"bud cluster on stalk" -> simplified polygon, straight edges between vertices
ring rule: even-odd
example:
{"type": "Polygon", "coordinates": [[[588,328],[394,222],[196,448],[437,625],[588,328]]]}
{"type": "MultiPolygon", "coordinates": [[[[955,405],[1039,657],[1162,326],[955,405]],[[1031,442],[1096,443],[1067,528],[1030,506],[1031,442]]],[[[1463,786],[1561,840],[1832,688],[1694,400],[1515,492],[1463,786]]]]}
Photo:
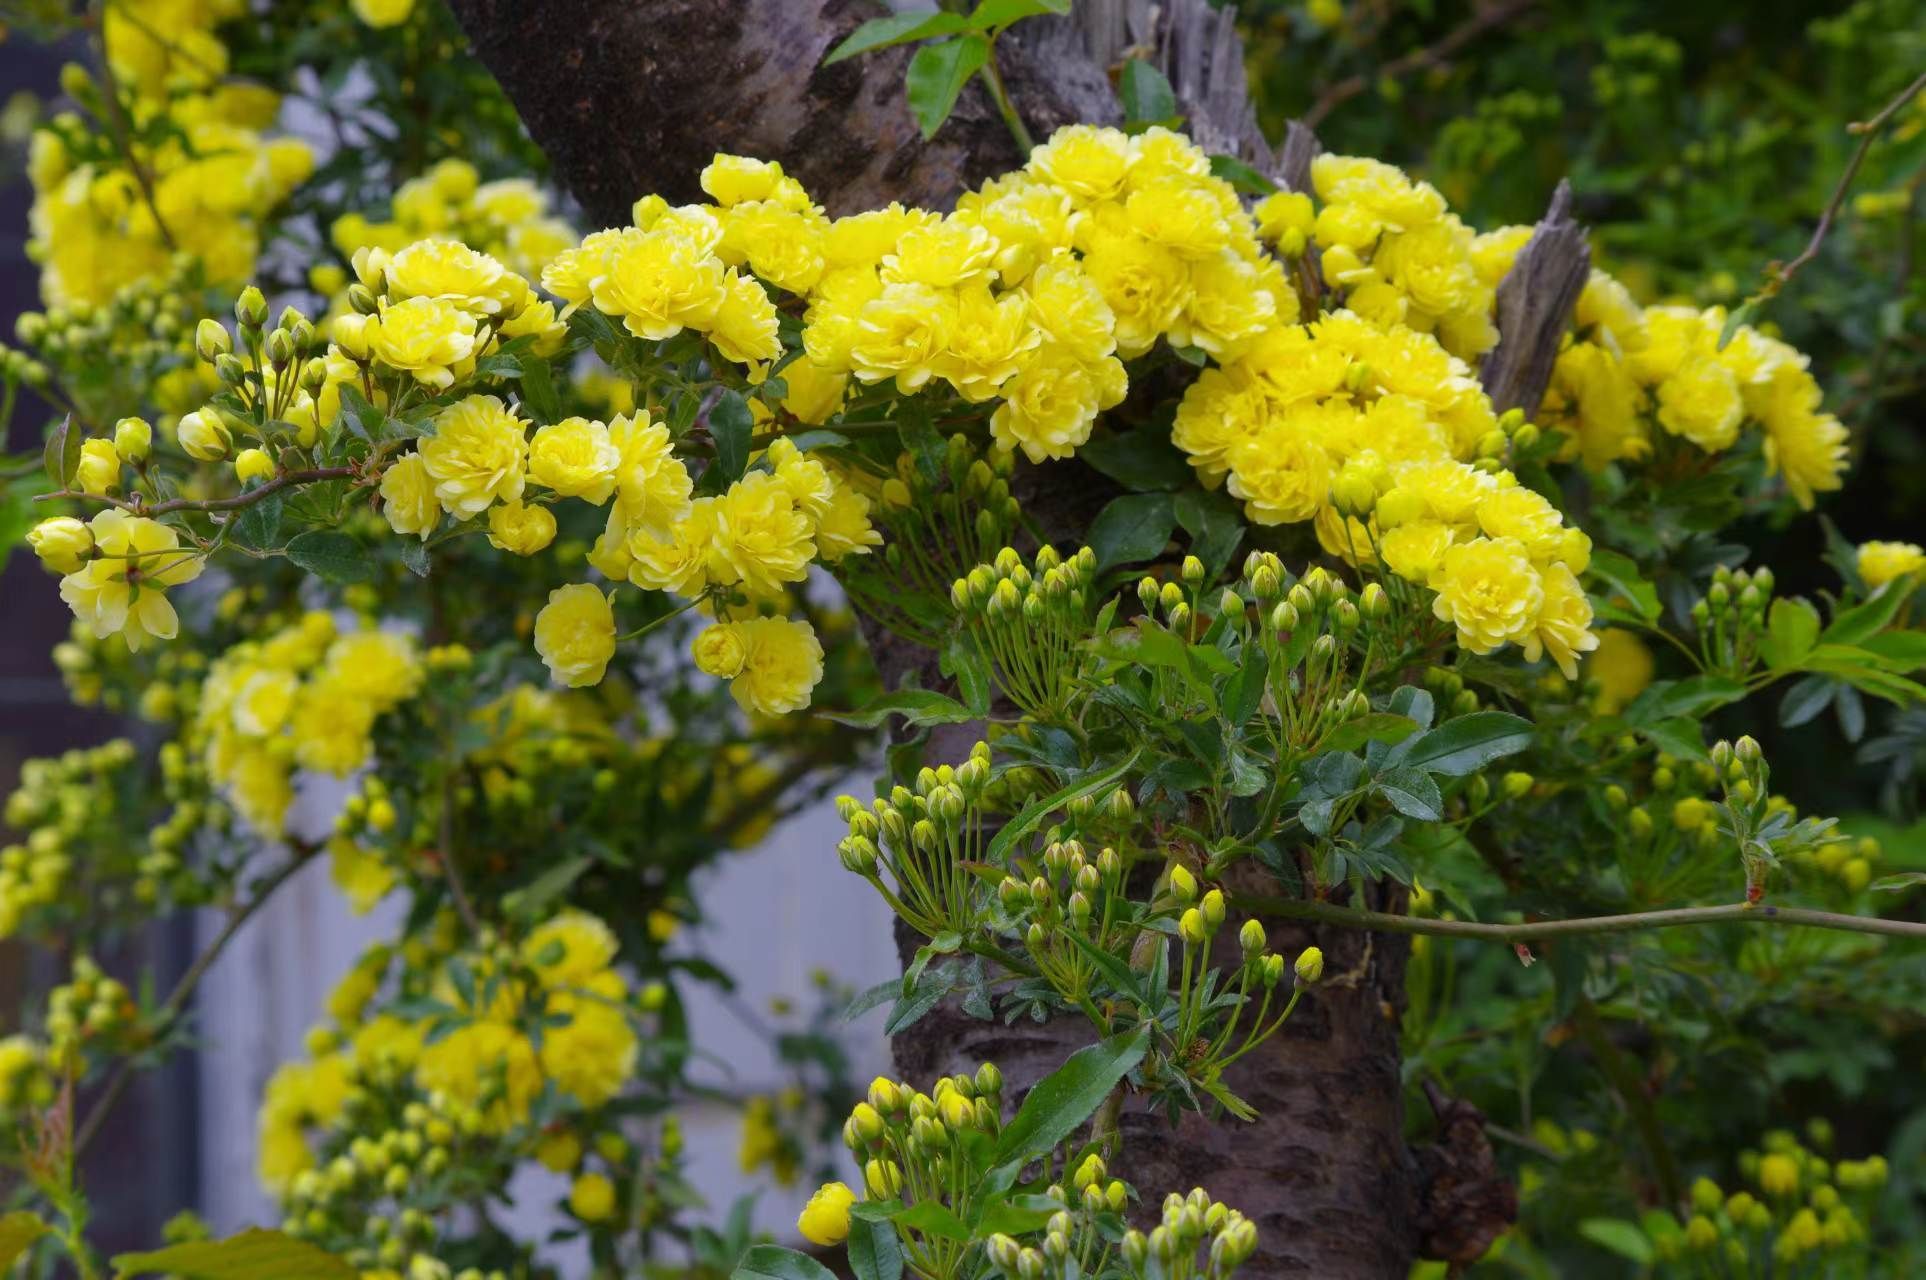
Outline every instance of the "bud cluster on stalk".
{"type": "Polygon", "coordinates": [[[837,844],[838,856],[844,868],[870,881],[902,919],[930,938],[949,931],[965,933],[976,927],[984,890],[968,864],[980,859],[986,839],[977,811],[992,786],[989,746],[979,741],[962,765],[920,769],[912,787],[899,785],[867,806],[850,796],[838,797],[838,813],[848,825],[848,835],[837,844]]]}
{"type": "Polygon", "coordinates": [[[998,688],[1025,714],[1048,719],[1065,710],[1074,692],[1073,681],[1079,670],[1082,647],[1090,634],[1091,616],[1088,607],[1096,577],[1096,555],[1088,546],[1065,558],[1046,544],[1028,562],[1011,547],[1003,546],[989,563],[977,565],[951,583],[949,599],[967,637],[991,672],[998,688]]]}

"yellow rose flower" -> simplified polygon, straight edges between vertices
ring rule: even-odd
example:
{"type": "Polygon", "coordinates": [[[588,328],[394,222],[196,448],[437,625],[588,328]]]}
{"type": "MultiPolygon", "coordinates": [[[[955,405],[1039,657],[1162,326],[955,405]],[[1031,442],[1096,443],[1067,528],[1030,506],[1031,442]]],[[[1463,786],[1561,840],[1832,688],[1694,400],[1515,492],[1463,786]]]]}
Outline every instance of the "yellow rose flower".
{"type": "Polygon", "coordinates": [[[535,620],[534,644],[556,683],[571,687],[591,686],[600,682],[615,651],[616,629],[610,598],[591,584],[575,584],[555,589],[535,620]]]}
{"type": "Polygon", "coordinates": [[[1890,541],[1872,541],[1861,545],[1857,550],[1856,561],[1858,572],[1867,587],[1876,590],[1896,578],[1926,569],[1926,551],[1916,544],[1890,541]]]}
{"type": "Polygon", "coordinates": [[[528,296],[528,284],[491,257],[455,240],[430,239],[414,242],[385,261],[385,274],[389,297],[395,300],[420,297],[438,300],[479,317],[518,312],[528,296]]]}
{"type": "Polygon", "coordinates": [[[494,502],[519,500],[524,489],[527,448],[524,422],[496,396],[472,395],[442,410],[435,419],[435,435],[420,441],[419,452],[443,509],[459,518],[474,517],[494,502]]]}
{"type": "Polygon", "coordinates": [[[752,472],[733,483],[715,505],[715,532],[709,556],[710,574],[722,582],[740,582],[751,592],[764,597],[779,594],[784,584],[803,580],[814,549],[812,523],[777,476],[764,472],[752,472]]]}
{"type": "MultiPolygon", "coordinates": [[[[676,335],[686,327],[708,329],[728,294],[724,265],[705,245],[678,232],[679,228],[667,227],[646,232],[634,229],[622,232],[610,246],[604,270],[590,279],[590,292],[597,310],[622,319],[625,328],[636,337],[656,342],[676,335]]],[[[544,271],[544,284],[548,284],[550,272],[544,271]]],[[[559,261],[551,266],[560,273],[559,261]]]]}
{"type": "Polygon", "coordinates": [[[1526,660],[1535,661],[1543,652],[1549,655],[1567,679],[1576,679],[1578,674],[1578,655],[1598,648],[1599,640],[1590,630],[1594,612],[1589,599],[1570,568],[1561,563],[1552,563],[1541,572],[1543,599],[1534,629],[1522,641],[1526,660]]]}
{"type": "Polygon", "coordinates": [[[170,640],[178,631],[178,617],[164,590],[198,578],[205,564],[197,553],[181,548],[177,531],[153,520],[112,509],[97,513],[88,524],[97,557],[61,579],[60,594],[78,618],[99,638],[121,632],[130,650],[139,650],[146,636],[170,640]]]}
{"type": "Polygon", "coordinates": [[[731,684],[731,693],[745,710],[766,715],[778,715],[806,708],[823,672],[823,651],[812,628],[805,622],[781,618],[762,618],[731,624],[743,648],[743,661],[731,684]]]}
{"type": "Polygon", "coordinates": [[[1689,359],[1656,389],[1658,422],[1669,433],[1686,438],[1710,453],[1730,447],[1737,438],[1744,408],[1737,382],[1726,366],[1713,356],[1700,356],[1689,359]]]}
{"type": "Polygon", "coordinates": [[[608,434],[618,453],[616,481],[625,511],[625,523],[632,528],[664,529],[679,520],[689,509],[693,483],[684,464],[673,455],[673,444],[666,426],[652,421],[644,409],[614,418],[608,425],[608,434]]]}
{"type": "Polygon", "coordinates": [[[698,634],[692,644],[692,652],[697,668],[706,674],[719,678],[733,678],[741,672],[748,653],[736,623],[716,623],[698,634]]]}
{"type": "Polygon", "coordinates": [[[440,520],[441,508],[436,498],[434,483],[419,452],[408,454],[395,461],[383,472],[379,489],[383,504],[383,513],[396,534],[414,535],[425,541],[440,520]]]}
{"type": "Polygon", "coordinates": [[[797,1228],[804,1238],[812,1243],[826,1247],[838,1244],[847,1238],[850,1228],[850,1207],[856,1199],[855,1192],[844,1183],[837,1181],[824,1184],[813,1194],[798,1219],[797,1228]]]}
{"type": "Polygon", "coordinates": [[[1598,682],[1599,690],[1594,706],[1600,715],[1615,715],[1651,683],[1656,670],[1656,662],[1650,650],[1635,633],[1621,628],[1609,628],[1598,634],[1598,643],[1587,663],[1588,676],[1598,682]]]}
{"type": "Polygon", "coordinates": [[[544,506],[523,503],[518,500],[498,504],[488,510],[488,540],[495,548],[523,556],[533,555],[547,547],[555,538],[557,527],[554,515],[544,506]]]}
{"type": "Polygon", "coordinates": [[[710,339],[720,354],[738,364],[774,360],[782,354],[782,347],[778,334],[778,319],[774,303],[760,283],[752,276],[739,273],[732,269],[726,274],[723,291],[708,325],[710,339]]]}
{"type": "Polygon", "coordinates": [[[1039,348],[1001,388],[1004,399],[991,416],[991,434],[998,448],[1008,451],[1020,448],[1032,462],[1069,457],[1088,439],[1099,411],[1120,401],[1126,388],[1122,365],[1107,356],[1094,365],[1086,365],[1065,348],[1050,346],[1039,348]]]}
{"type": "Polygon", "coordinates": [[[1513,538],[1491,539],[1481,537],[1447,548],[1432,584],[1438,593],[1433,606],[1435,616],[1458,627],[1458,643],[1473,654],[1489,654],[1508,642],[1521,642],[1534,633],[1544,602],[1545,588],[1522,543],[1513,538]]]}
{"type": "Polygon", "coordinates": [[[362,331],[370,354],[390,367],[410,374],[419,382],[442,390],[454,384],[453,366],[475,354],[477,345],[476,318],[462,308],[436,298],[423,296],[392,303],[384,300],[379,313],[368,319],[362,331]]]}
{"type": "Polygon", "coordinates": [[[540,427],[530,443],[528,464],[530,478],[564,496],[579,497],[597,505],[606,502],[615,489],[618,469],[623,459],[621,450],[611,439],[606,425],[577,416],[540,427]]]}

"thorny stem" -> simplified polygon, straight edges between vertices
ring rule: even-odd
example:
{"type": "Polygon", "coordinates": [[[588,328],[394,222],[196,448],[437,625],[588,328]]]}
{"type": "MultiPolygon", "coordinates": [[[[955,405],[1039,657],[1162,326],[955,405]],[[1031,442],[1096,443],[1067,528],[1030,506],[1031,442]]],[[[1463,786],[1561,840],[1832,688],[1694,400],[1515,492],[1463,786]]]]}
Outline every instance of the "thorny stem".
{"type": "MultiPolygon", "coordinates": [[[[181,1020],[201,980],[240,930],[293,874],[307,864],[315,849],[313,845],[295,845],[289,859],[260,885],[252,898],[232,908],[221,931],[183,974],[161,1006],[152,1033],[152,1042],[159,1045],[181,1020]]],[[[98,1134],[108,1114],[131,1083],[137,1059],[129,1057],[121,1061],[77,1131],[72,1149],[76,1160],[98,1134]]]]}
{"type": "Polygon", "coordinates": [[[1234,901],[1245,910],[1260,914],[1384,932],[1475,939],[1514,944],[1559,937],[1625,933],[1661,928],[1729,922],[1736,923],[1798,925],[1926,940],[1926,923],[1770,905],[1735,904],[1638,912],[1616,915],[1506,924],[1426,918],[1352,908],[1325,902],[1238,893],[1234,901]]]}

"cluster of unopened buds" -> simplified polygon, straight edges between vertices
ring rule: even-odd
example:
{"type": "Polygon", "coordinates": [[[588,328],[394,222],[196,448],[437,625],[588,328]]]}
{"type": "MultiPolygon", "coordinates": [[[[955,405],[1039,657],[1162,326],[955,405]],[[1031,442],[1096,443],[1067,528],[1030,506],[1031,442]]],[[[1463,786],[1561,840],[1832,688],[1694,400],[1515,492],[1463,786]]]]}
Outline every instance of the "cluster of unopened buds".
{"type": "Polygon", "coordinates": [[[1119,1251],[1127,1275],[1165,1280],[1189,1280],[1193,1277],[1224,1280],[1253,1255],[1258,1241],[1255,1224],[1238,1211],[1212,1199],[1203,1188],[1194,1188],[1187,1197],[1172,1193],[1164,1200],[1161,1223],[1147,1234],[1134,1230],[1125,1233],[1119,1251]]]}
{"type": "Polygon", "coordinates": [[[844,561],[838,571],[840,580],[866,612],[898,633],[934,649],[946,642],[949,619],[922,616],[905,608],[907,601],[939,602],[947,585],[974,565],[990,560],[1017,530],[1021,512],[1008,483],[1014,464],[1013,455],[991,451],[983,454],[961,434],[950,436],[941,469],[927,470],[912,453],[899,454],[894,474],[882,481],[878,501],[871,505],[870,520],[884,535],[878,554],[844,561]]]}
{"type": "Polygon", "coordinates": [[[991,563],[977,566],[953,582],[949,599],[967,635],[995,674],[997,684],[1024,714],[1043,717],[1064,709],[1079,664],[1080,647],[1089,635],[1088,591],[1096,579],[1097,555],[1086,546],[1066,558],[1046,544],[1028,564],[1012,547],[1002,547],[991,563]]]}
{"type": "Polygon", "coordinates": [[[1700,655],[1708,670],[1745,674],[1758,657],[1766,631],[1767,615],[1774,591],[1774,574],[1766,566],[1753,571],[1719,566],[1716,570],[1705,595],[1691,606],[1691,617],[1699,637],[1700,655]]]}
{"type": "Polygon", "coordinates": [[[838,813],[849,825],[849,834],[836,846],[844,868],[868,880],[907,923],[928,936],[971,929],[976,919],[977,881],[967,865],[982,860],[986,836],[973,814],[991,784],[989,746],[979,741],[961,766],[925,767],[916,775],[914,788],[899,785],[866,808],[852,796],[839,797],[838,813]]]}
{"type": "Polygon", "coordinates": [[[91,957],[83,955],[74,960],[71,982],[53,989],[48,996],[46,1026],[50,1062],[58,1069],[79,1069],[82,1054],[90,1049],[114,1056],[137,1048],[142,1037],[138,1008],[125,984],[103,972],[91,957]]]}
{"type": "Polygon", "coordinates": [[[1078,1165],[1066,1184],[1051,1184],[1045,1193],[1065,1206],[1047,1219],[1039,1242],[1027,1245],[1010,1234],[996,1233],[987,1241],[987,1256],[1004,1280],[1042,1280],[1070,1275],[1101,1275],[1107,1270],[1124,1213],[1131,1199],[1131,1189],[1122,1181],[1111,1177],[1103,1158],[1093,1151],[1078,1165]]]}

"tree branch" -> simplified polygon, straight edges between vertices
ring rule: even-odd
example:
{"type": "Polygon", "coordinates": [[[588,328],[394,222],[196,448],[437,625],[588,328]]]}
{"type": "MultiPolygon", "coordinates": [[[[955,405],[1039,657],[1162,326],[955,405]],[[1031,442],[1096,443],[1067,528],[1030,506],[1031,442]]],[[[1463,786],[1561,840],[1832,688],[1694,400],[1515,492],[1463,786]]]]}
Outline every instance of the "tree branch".
{"type": "Polygon", "coordinates": [[[1529,417],[1535,413],[1543,397],[1576,302],[1590,273],[1590,252],[1584,228],[1571,217],[1572,192],[1568,181],[1561,180],[1542,219],[1498,287],[1496,303],[1499,344],[1485,359],[1481,380],[1496,412],[1519,408],[1529,417]]]}
{"type": "Polygon", "coordinates": [[[151,517],[178,511],[214,512],[239,510],[252,506],[272,494],[288,487],[339,479],[354,479],[359,474],[354,467],[343,466],[286,472],[254,489],[231,498],[202,500],[188,499],[172,499],[149,505],[137,500],[128,500],[70,490],[63,490],[35,496],[34,501],[72,500],[94,502],[124,510],[136,515],[151,517]]]}
{"type": "Polygon", "coordinates": [[[1255,914],[1328,923],[1357,929],[1430,936],[1467,938],[1511,944],[1562,937],[1637,932],[1652,929],[1719,923],[1796,925],[1926,940],[1926,923],[1768,905],[1739,904],[1671,909],[1595,917],[1507,924],[1426,918],[1357,909],[1319,901],[1239,894],[1234,903],[1255,914]]]}
{"type": "Polygon", "coordinates": [[[1841,174],[1806,247],[1790,263],[1770,265],[1767,270],[1765,286],[1747,302],[1753,305],[1777,295],[1796,273],[1816,257],[1864,160],[1881,131],[1900,110],[1926,89],[1926,72],[1924,72],[1869,119],[1848,124],[1847,133],[1861,135],[1861,140],[1841,174]]]}
{"type": "MultiPolygon", "coordinates": [[[[232,909],[222,930],[183,974],[157,1011],[158,1016],[153,1029],[153,1044],[160,1044],[182,1020],[201,980],[241,929],[294,873],[307,864],[315,851],[314,845],[294,844],[290,858],[261,884],[252,898],[232,909]]],[[[75,1134],[72,1154],[76,1160],[99,1133],[107,1117],[131,1083],[138,1058],[130,1056],[120,1061],[75,1134]]]]}

